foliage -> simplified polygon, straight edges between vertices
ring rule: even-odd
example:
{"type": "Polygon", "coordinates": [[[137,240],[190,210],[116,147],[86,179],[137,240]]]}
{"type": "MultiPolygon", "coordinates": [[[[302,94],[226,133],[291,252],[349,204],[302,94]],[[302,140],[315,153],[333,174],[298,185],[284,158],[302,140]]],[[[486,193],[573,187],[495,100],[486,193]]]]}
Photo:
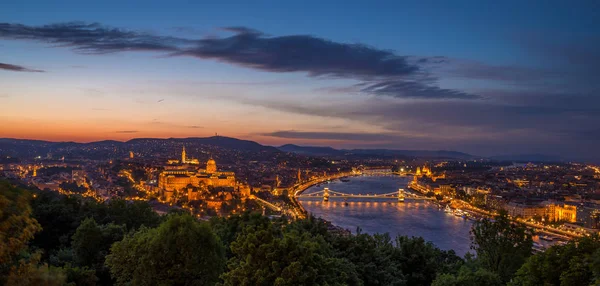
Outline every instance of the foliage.
{"type": "Polygon", "coordinates": [[[234,256],[230,259],[228,264],[229,272],[223,274],[224,285],[362,285],[358,278],[353,264],[344,259],[334,257],[331,248],[321,236],[311,236],[308,232],[301,233],[294,230],[282,232],[281,228],[271,224],[265,225],[247,226],[231,245],[231,249],[234,256]]]}
{"type": "Polygon", "coordinates": [[[41,228],[37,221],[30,216],[32,212],[29,203],[30,195],[26,192],[9,184],[8,182],[0,181],[0,273],[17,258],[18,254],[26,248],[28,243],[41,228]]]}
{"type": "Polygon", "coordinates": [[[46,250],[45,257],[49,256],[55,253],[61,249],[70,247],[71,238],[82,221],[86,218],[93,218],[98,224],[107,224],[112,223],[116,225],[125,225],[128,230],[136,229],[143,225],[150,227],[156,227],[160,222],[160,216],[154,212],[147,202],[140,201],[128,202],[124,200],[114,199],[108,202],[100,203],[92,199],[88,199],[75,196],[67,196],[58,194],[53,192],[42,191],[37,193],[32,203],[34,217],[44,229],[34,237],[34,245],[41,249],[46,250]]]}
{"type": "Polygon", "coordinates": [[[462,266],[457,274],[452,274],[448,273],[440,275],[433,281],[432,286],[477,286],[481,285],[492,286],[499,286],[504,285],[497,274],[483,268],[472,267],[466,266],[462,266]]]}
{"type": "MultiPolygon", "coordinates": [[[[88,218],[81,223],[72,238],[73,261],[77,266],[84,267],[88,267],[95,270],[94,278],[99,276],[101,284],[105,284],[111,280],[109,272],[104,263],[105,258],[108,253],[110,248],[113,243],[122,240],[126,232],[125,226],[112,224],[102,225],[98,225],[93,218],[88,218]]],[[[90,279],[86,272],[82,274],[86,280],[90,279]]]]}
{"type": "Polygon", "coordinates": [[[531,254],[533,244],[531,231],[525,227],[514,223],[510,221],[506,213],[501,213],[494,220],[484,219],[477,221],[473,226],[471,232],[472,238],[472,248],[476,251],[478,263],[484,268],[499,275],[499,276],[504,283],[508,282],[514,274],[531,254]]]}
{"type": "Polygon", "coordinates": [[[224,248],[218,238],[206,223],[197,222],[194,218],[188,215],[172,215],[157,228],[151,229],[143,227],[137,232],[127,236],[122,241],[114,243],[111,249],[111,254],[106,257],[106,263],[110,268],[111,274],[119,284],[150,285],[212,285],[216,283],[225,266],[224,248]]]}
{"type": "Polygon", "coordinates": [[[30,286],[38,285],[57,286],[64,285],[66,281],[66,277],[60,268],[53,267],[46,264],[39,264],[40,260],[40,254],[35,254],[30,257],[19,260],[19,264],[12,267],[10,272],[7,277],[6,281],[6,285],[32,285],[30,286]]]}
{"type": "MultiPolygon", "coordinates": [[[[252,213],[246,212],[241,215],[232,216],[228,218],[222,217],[213,217],[210,221],[211,227],[219,237],[223,244],[223,245],[228,246],[237,239],[238,236],[246,227],[251,226],[258,228],[264,228],[273,223],[268,218],[263,216],[258,213],[252,213]]],[[[226,257],[229,258],[232,256],[230,247],[226,247],[226,257]]]]}
{"type": "Polygon", "coordinates": [[[441,251],[430,243],[426,243],[422,238],[397,237],[394,241],[387,235],[372,235],[360,233],[351,235],[344,231],[336,230],[326,221],[309,216],[306,220],[300,220],[287,224],[283,220],[272,223],[258,219],[235,217],[228,219],[219,219],[220,233],[226,234],[225,239],[238,238],[231,244],[232,256],[229,261],[229,271],[223,275],[225,285],[269,285],[276,283],[301,285],[314,284],[333,284],[338,283],[354,285],[429,285],[438,274],[444,271],[455,272],[463,261],[452,252],[441,251]],[[301,274],[282,276],[291,267],[295,269],[302,269],[301,274]],[[323,261],[329,261],[335,265],[336,269],[327,268],[329,264],[323,261]],[[240,225],[245,226],[240,232],[240,225]]]}
{"type": "Polygon", "coordinates": [[[96,275],[96,271],[87,267],[73,267],[70,265],[66,265],[63,269],[66,275],[67,281],[69,286],[94,286],[98,284],[98,278],[96,275]]]}
{"type": "Polygon", "coordinates": [[[600,285],[600,238],[597,234],[593,236],[581,238],[570,242],[563,246],[553,246],[544,252],[536,254],[528,259],[517,272],[511,285],[600,285]]]}
{"type": "Polygon", "coordinates": [[[32,210],[29,204],[30,194],[24,190],[11,185],[8,182],[0,181],[0,284],[15,285],[63,285],[65,281],[64,274],[58,269],[50,267],[46,264],[40,264],[41,255],[38,253],[30,254],[28,247],[28,242],[33,238],[34,234],[40,230],[40,226],[36,220],[31,217],[32,210]]]}

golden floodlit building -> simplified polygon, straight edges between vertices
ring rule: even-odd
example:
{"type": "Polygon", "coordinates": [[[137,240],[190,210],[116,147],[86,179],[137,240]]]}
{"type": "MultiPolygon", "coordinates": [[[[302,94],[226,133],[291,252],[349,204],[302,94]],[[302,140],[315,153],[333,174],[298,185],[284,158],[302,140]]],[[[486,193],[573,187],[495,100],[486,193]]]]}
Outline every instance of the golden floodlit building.
{"type": "Polygon", "coordinates": [[[196,187],[206,186],[225,187],[235,187],[235,172],[222,172],[218,171],[216,163],[212,158],[207,161],[205,170],[194,166],[198,159],[187,159],[185,153],[185,149],[183,149],[181,162],[185,162],[183,164],[175,166],[166,166],[165,170],[159,174],[158,183],[158,187],[166,191],[172,191],[184,189],[190,185],[196,187]]]}

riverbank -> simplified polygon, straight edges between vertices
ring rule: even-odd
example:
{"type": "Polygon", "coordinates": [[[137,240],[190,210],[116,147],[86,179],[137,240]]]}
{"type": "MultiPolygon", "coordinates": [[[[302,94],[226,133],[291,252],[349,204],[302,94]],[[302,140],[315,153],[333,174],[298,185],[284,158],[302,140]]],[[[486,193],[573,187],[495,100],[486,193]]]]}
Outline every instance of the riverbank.
{"type": "MultiPolygon", "coordinates": [[[[529,227],[539,233],[549,234],[550,235],[569,240],[570,239],[581,237],[581,235],[564,231],[546,226],[534,223],[519,219],[511,219],[515,222],[521,223],[529,227]]],[[[462,200],[457,199],[453,199],[451,203],[454,204],[454,208],[459,208],[463,210],[469,211],[488,218],[492,218],[498,214],[489,211],[478,208],[462,200]]],[[[418,193],[422,193],[417,190],[413,188],[409,187],[407,188],[418,193]]]]}

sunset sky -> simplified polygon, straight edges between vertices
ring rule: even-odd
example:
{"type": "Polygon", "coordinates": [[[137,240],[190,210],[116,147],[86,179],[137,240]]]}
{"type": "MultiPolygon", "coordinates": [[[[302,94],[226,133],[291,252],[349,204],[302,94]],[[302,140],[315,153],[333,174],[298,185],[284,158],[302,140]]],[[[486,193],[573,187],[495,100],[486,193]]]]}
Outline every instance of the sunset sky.
{"type": "Polygon", "coordinates": [[[267,145],[293,144],[353,148],[432,149],[456,150],[478,155],[540,153],[581,160],[600,160],[600,5],[598,1],[209,1],[6,1],[0,1],[0,137],[86,142],[107,139],[125,140],[138,137],[198,137],[220,135],[258,141],[267,145]]]}

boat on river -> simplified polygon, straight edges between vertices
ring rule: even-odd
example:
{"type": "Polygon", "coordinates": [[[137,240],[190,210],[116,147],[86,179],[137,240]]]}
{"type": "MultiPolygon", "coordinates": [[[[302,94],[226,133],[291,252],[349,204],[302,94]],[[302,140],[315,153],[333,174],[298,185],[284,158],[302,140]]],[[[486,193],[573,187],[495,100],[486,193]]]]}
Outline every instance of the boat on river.
{"type": "Polygon", "coordinates": [[[445,209],[443,210],[447,213],[453,214],[451,213],[453,212],[452,209],[448,206],[450,205],[446,205],[445,209]]]}

